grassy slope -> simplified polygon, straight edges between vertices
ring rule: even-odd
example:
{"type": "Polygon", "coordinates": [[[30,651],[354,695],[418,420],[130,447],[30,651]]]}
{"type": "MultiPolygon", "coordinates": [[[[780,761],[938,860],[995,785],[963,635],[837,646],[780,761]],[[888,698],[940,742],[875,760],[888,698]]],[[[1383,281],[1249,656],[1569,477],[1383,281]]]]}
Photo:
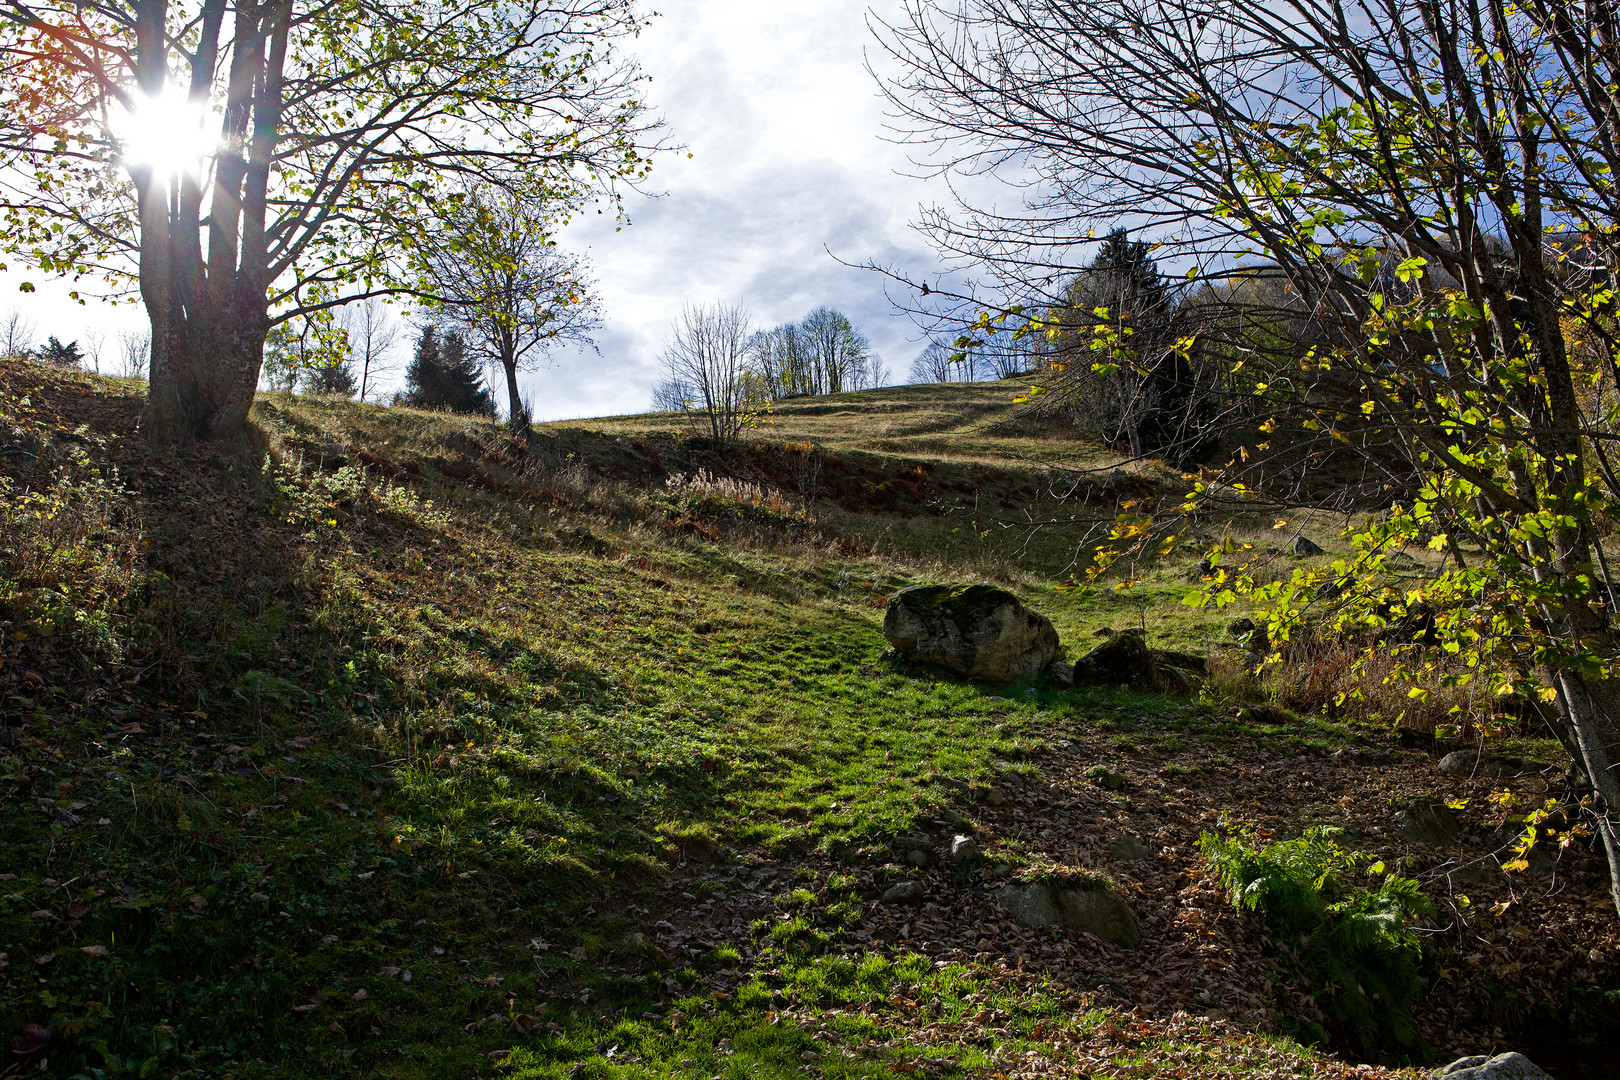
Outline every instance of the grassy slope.
{"type": "MultiPolygon", "coordinates": [[[[1044,773],[1074,779],[1098,753],[1120,758],[1142,797],[1177,805],[1176,785],[1264,738],[1304,755],[1364,745],[1353,732],[1270,730],[1147,698],[989,690],[893,666],[876,626],[893,587],[974,560],[1036,596],[1071,640],[1118,616],[1095,600],[1044,591],[1001,546],[960,544],[940,501],[965,482],[1009,507],[1037,477],[988,442],[909,481],[914,460],[850,452],[814,538],[790,511],[711,541],[639,488],[666,473],[718,464],[673,441],[553,431],[521,455],[489,424],[343,404],[271,398],[255,407],[260,442],[180,459],[150,455],[134,437],[140,395],[129,385],[8,364],[0,373],[6,439],[4,740],[0,757],[0,1009],[16,1067],[61,1074],[465,1076],[512,1068],[549,1076],[991,1075],[1037,1059],[1043,1071],[1268,1075],[1281,1068],[1339,1076],[1338,1063],[1252,1041],[1259,969],[1165,1000],[1248,1021],[1141,1025],[1119,1009],[1155,1005],[1134,958],[998,924],[977,877],[934,870],[924,877],[980,937],[874,905],[907,851],[976,830],[998,862],[1093,861],[1137,808],[1083,784],[996,810],[954,802],[933,777],[1019,786],[1044,773]],[[1025,826],[1028,813],[1060,812],[1074,838],[1025,826]],[[893,509],[865,512],[862,491],[893,509]]],[[[1175,859],[1153,869],[1113,871],[1161,914],[1160,962],[1213,941],[1229,956],[1252,947],[1189,862],[1188,829],[1254,799],[1237,792],[1177,811],[1175,859]]],[[[1178,612],[1163,625],[1190,642],[1211,629],[1178,612]]]]}
{"type": "MultiPolygon", "coordinates": [[[[1027,382],[1009,381],[968,384],[924,384],[785,401],[773,405],[754,430],[767,439],[780,442],[813,440],[833,450],[859,451],[1005,466],[1011,464],[1058,465],[1081,469],[1113,464],[1097,449],[1067,436],[1061,423],[1041,423],[1020,419],[1013,399],[1027,390],[1027,382]]],[[[621,433],[678,432],[691,427],[689,419],[671,413],[583,420],[592,429],[621,433]]]]}

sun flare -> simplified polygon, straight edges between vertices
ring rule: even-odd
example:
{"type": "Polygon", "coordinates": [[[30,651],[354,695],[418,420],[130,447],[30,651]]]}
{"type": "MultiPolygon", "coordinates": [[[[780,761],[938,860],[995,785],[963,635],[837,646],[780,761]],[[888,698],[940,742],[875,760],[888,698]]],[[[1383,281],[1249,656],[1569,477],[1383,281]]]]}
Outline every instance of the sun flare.
{"type": "Polygon", "coordinates": [[[192,100],[182,87],[170,85],[157,96],[137,95],[132,99],[134,107],[121,113],[113,129],[120,160],[128,166],[149,168],[165,176],[200,175],[217,148],[219,136],[218,118],[206,105],[192,100]]]}

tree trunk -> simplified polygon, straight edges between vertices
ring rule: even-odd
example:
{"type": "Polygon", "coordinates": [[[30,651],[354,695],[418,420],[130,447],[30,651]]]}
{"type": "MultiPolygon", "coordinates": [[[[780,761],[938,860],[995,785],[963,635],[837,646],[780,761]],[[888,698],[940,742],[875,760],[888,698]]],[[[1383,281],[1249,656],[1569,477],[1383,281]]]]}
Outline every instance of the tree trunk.
{"type": "Polygon", "coordinates": [[[514,436],[523,437],[529,432],[529,419],[520,393],[516,361],[503,359],[502,363],[509,395],[509,414],[508,427],[514,436]]]}
{"type": "Polygon", "coordinates": [[[149,296],[146,304],[153,329],[150,383],[150,418],[153,441],[167,443],[229,438],[243,430],[259,380],[268,321],[263,312],[243,311],[239,302],[224,310],[188,311],[180,304],[149,296]]]}
{"type": "Polygon", "coordinates": [[[1592,807],[1599,837],[1603,844],[1610,871],[1611,899],[1616,909],[1620,913],[1620,835],[1615,818],[1620,809],[1620,779],[1615,770],[1620,751],[1620,683],[1615,680],[1585,680],[1569,671],[1557,676],[1565,716],[1580,752],[1579,758],[1593,784],[1596,798],[1592,807]]]}
{"type": "MultiPolygon", "coordinates": [[[[203,201],[199,178],[182,172],[168,177],[149,167],[130,170],[137,191],[140,231],[139,288],[152,326],[148,435],[157,444],[233,437],[244,428],[258,382],[268,326],[268,258],[264,243],[265,189],[281,111],[281,76],[291,15],[291,0],[277,0],[261,7],[238,7],[235,48],[212,199],[206,223],[210,231],[207,259],[202,252],[203,201]],[[251,127],[252,154],[242,154],[251,127]]],[[[137,68],[142,92],[156,96],[168,80],[170,43],[164,32],[168,0],[137,0],[137,68]]],[[[213,77],[217,40],[225,12],[223,0],[207,0],[198,52],[190,57],[193,96],[205,95],[213,77]]]]}

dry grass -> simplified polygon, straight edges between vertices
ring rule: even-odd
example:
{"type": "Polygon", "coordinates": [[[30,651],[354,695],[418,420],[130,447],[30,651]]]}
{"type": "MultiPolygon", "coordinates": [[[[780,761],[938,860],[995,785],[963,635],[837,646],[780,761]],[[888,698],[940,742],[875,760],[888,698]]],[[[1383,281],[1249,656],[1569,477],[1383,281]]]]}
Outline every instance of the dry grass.
{"type": "MultiPolygon", "coordinates": [[[[1076,437],[1073,427],[1062,422],[1020,417],[1012,400],[1027,389],[1026,381],[1010,380],[987,383],[924,384],[777,402],[751,436],[781,442],[812,442],[830,450],[855,450],[966,463],[1033,466],[1041,463],[1073,468],[1111,468],[1115,454],[1076,437]]],[[[568,424],[621,434],[693,434],[692,418],[679,414],[645,414],[573,421],[568,424]]]]}
{"type": "Polygon", "coordinates": [[[1330,637],[1309,631],[1284,644],[1276,657],[1264,661],[1240,646],[1215,649],[1209,658],[1206,694],[1229,700],[1272,703],[1299,715],[1318,715],[1426,737],[1474,734],[1481,730],[1500,730],[1504,721],[1494,715],[1496,702],[1482,690],[1482,681],[1465,687],[1443,685],[1453,666],[1440,663],[1435,670],[1413,679],[1395,677],[1398,665],[1419,669],[1424,655],[1414,648],[1382,645],[1368,638],[1330,637]]]}

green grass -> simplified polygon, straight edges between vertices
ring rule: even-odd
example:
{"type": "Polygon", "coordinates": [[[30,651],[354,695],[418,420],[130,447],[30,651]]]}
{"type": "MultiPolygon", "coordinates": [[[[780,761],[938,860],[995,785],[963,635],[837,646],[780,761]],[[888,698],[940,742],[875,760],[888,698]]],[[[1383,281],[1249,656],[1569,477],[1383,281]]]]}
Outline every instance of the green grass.
{"type": "MultiPolygon", "coordinates": [[[[66,563],[50,568],[79,612],[109,614],[118,652],[101,656],[83,625],[47,626],[19,587],[11,606],[18,664],[46,675],[43,687],[12,687],[18,746],[0,759],[8,812],[0,829],[0,917],[9,965],[0,978],[0,1011],[54,1028],[50,1052],[62,1068],[263,1073],[336,1068],[356,1046],[429,1075],[472,1068],[503,1040],[478,1025],[494,1010],[582,978],[569,949],[601,950],[633,924],[623,906],[681,860],[831,851],[849,859],[880,858],[920,815],[941,812],[933,772],[974,780],[1028,746],[1029,711],[972,685],[911,678],[885,660],[873,590],[842,584],[848,561],[663,542],[657,535],[575,540],[569,513],[447,483],[392,482],[320,464],[334,411],[323,403],[271,401],[259,410],[270,453],[223,471],[152,459],[109,432],[84,431],[57,450],[65,414],[87,402],[73,382],[12,387],[8,419],[33,430],[68,471],[55,516],[13,524],[16,542],[40,547],[98,507],[109,542],[155,553],[129,564],[109,612],[109,591],[66,563]],[[592,903],[620,914],[586,919],[592,903]]],[[[408,438],[387,413],[364,418],[379,449],[408,438]]],[[[415,418],[444,444],[467,436],[464,421],[415,418]]],[[[598,1000],[645,993],[639,984],[604,988],[598,1000]]],[[[99,384],[128,415],[139,403],[99,384]]]]}
{"type": "MultiPolygon", "coordinates": [[[[39,500],[9,499],[0,546],[1,693],[8,740],[0,753],[0,1037],[32,1038],[22,1023],[51,1028],[26,1063],[58,1076],[471,1076],[625,1077],[987,1075],[1076,1039],[1127,1074],[1149,1073],[1162,1050],[1196,1066],[1263,1073],[1290,1049],[1206,1030],[1150,1034],[1055,991],[1015,990],[991,968],[944,967],[852,938],[873,899],[837,870],[901,860],[921,819],[968,823],[937,777],[984,785],[1068,734],[1102,731],[1146,752],[1177,754],[1184,739],[1339,747],[1363,741],[1342,726],[1314,720],[1271,730],[1193,703],[1107,690],[1063,692],[1041,681],[989,689],[897,666],[878,631],[885,597],[898,586],[996,568],[1081,651],[1097,627],[1147,621],[1157,644],[1200,646],[1231,616],[1173,605],[1185,567],[1166,563],[1128,598],[1053,589],[1069,538],[1054,530],[1039,551],[963,537],[952,517],[910,502],[893,514],[815,505],[813,537],[744,514],[717,539],[682,529],[660,494],[663,472],[689,473],[709,460],[683,443],[572,428],[540,434],[524,455],[490,423],[309,399],[265,398],[254,408],[258,435],[244,445],[159,457],[131,437],[142,406],[136,386],[10,364],[0,369],[0,409],[14,436],[1,471],[39,500]],[[679,880],[705,900],[763,862],[781,863],[779,917],[697,959],[662,954],[643,939],[679,880]],[[988,1011],[1000,1034],[963,1042],[928,1028],[988,1011]]],[[[1013,462],[1014,434],[967,436],[935,480],[986,481],[1009,506],[1036,475],[1013,462]]],[[[974,388],[974,407],[903,430],[908,400],[941,390],[894,392],[892,441],[908,455],[1001,409],[1000,388],[974,388]]],[[[898,490],[914,459],[846,446],[850,492],[898,490]]],[[[851,423],[833,401],[795,405],[804,435],[851,423]]]]}

